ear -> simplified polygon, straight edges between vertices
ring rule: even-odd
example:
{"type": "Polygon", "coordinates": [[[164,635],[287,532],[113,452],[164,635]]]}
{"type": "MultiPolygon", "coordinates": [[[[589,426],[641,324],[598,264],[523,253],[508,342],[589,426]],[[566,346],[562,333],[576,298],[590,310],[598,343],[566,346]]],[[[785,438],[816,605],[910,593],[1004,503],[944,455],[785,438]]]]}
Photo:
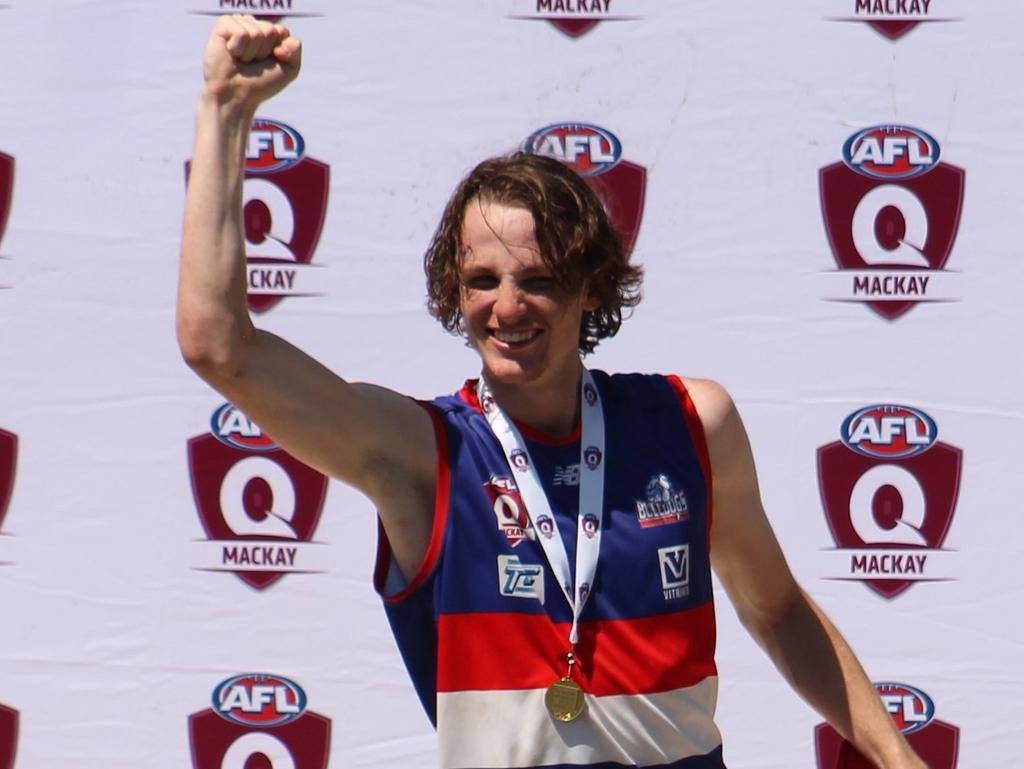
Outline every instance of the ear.
{"type": "Polygon", "coordinates": [[[587,312],[593,312],[600,308],[600,302],[591,289],[591,285],[588,280],[583,287],[583,292],[582,309],[587,312]]]}

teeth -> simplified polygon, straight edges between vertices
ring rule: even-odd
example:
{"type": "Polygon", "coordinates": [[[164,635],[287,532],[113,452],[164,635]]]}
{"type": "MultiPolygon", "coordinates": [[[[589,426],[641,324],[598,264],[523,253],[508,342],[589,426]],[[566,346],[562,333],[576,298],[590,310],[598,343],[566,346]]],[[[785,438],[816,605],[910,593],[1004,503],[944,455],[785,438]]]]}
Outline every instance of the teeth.
{"type": "Polygon", "coordinates": [[[517,333],[495,331],[494,336],[500,341],[506,343],[517,343],[527,341],[533,337],[534,331],[516,332],[517,333]]]}

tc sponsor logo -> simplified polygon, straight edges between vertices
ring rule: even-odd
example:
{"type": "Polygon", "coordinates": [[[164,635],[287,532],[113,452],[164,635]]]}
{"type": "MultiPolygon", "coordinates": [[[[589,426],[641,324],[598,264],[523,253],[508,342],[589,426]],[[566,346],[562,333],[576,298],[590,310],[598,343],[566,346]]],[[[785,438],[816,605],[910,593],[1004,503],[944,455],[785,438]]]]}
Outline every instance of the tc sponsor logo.
{"type": "Polygon", "coordinates": [[[306,695],[298,684],[282,676],[262,673],[248,673],[234,676],[220,683],[214,690],[212,708],[189,715],[189,732],[194,769],[250,769],[257,766],[267,769],[327,769],[330,742],[331,722],[326,717],[308,710],[306,695]]]}
{"type": "Polygon", "coordinates": [[[13,769],[16,755],[18,737],[19,715],[16,710],[0,704],[0,769],[13,769]]]}
{"type": "MultiPolygon", "coordinates": [[[[15,434],[0,429],[0,531],[13,493],[17,459],[18,438],[15,434]]],[[[12,562],[5,556],[2,547],[5,537],[0,532],[0,565],[7,565],[12,562]]],[[[0,769],[2,769],[4,764],[0,763],[0,769]]]]}
{"type": "Polygon", "coordinates": [[[529,525],[526,509],[515,482],[509,477],[492,475],[489,480],[484,486],[485,491],[491,503],[499,531],[506,537],[510,545],[514,547],[528,537],[527,532],[529,525]]]}
{"type": "MultiPolygon", "coordinates": [[[[959,745],[959,728],[935,718],[935,706],[932,700],[924,691],[904,683],[883,682],[874,684],[887,710],[904,736],[921,759],[932,769],[956,769],[959,745]]],[[[827,724],[819,724],[815,730],[818,769],[873,769],[874,764],[869,761],[827,724]]]]}
{"type": "MultiPolygon", "coordinates": [[[[4,234],[9,214],[11,202],[13,197],[14,171],[15,163],[13,157],[0,152],[0,246],[2,246],[4,234]]],[[[0,251],[0,262],[4,259],[3,251],[0,251]]],[[[0,288],[5,287],[0,282],[0,288]]]]}
{"type": "Polygon", "coordinates": [[[948,4],[948,0],[842,0],[842,5],[849,9],[848,15],[831,17],[831,21],[857,22],[866,23],[881,35],[891,40],[897,40],[905,35],[921,23],[953,21],[957,19],[938,15],[940,7],[948,4]]]}
{"type": "Polygon", "coordinates": [[[657,549],[659,566],[665,601],[679,600],[689,596],[689,546],[685,544],[657,549]]]}
{"type": "Polygon", "coordinates": [[[208,538],[197,550],[199,562],[196,569],[231,572],[253,588],[264,589],[288,573],[310,573],[326,571],[326,557],[321,544],[311,541],[322,511],[327,487],[327,477],[300,462],[275,444],[243,413],[228,403],[214,411],[210,432],[190,439],[188,443],[188,461],[194,498],[201,522],[208,538]]]}
{"type": "Polygon", "coordinates": [[[601,198],[613,222],[623,239],[627,252],[633,250],[641,223],[646,189],[646,169],[623,158],[622,143],[613,133],[599,126],[582,123],[561,123],[547,126],[537,131],[527,138],[523,147],[526,152],[555,158],[568,165],[585,179],[601,198]]]}
{"type": "Polygon", "coordinates": [[[843,160],[819,170],[821,204],[826,232],[838,269],[827,278],[835,283],[826,299],[862,303],[889,321],[896,319],[921,302],[949,301],[956,299],[949,287],[953,277],[945,269],[957,235],[964,197],[965,171],[940,160],[940,142],[922,130],[902,125],[879,125],[856,132],[842,147],[843,160]]]}
{"type": "Polygon", "coordinates": [[[676,489],[675,485],[667,475],[659,474],[651,477],[646,487],[644,499],[635,501],[636,512],[639,523],[643,528],[689,520],[688,504],[684,491],[676,489]]]}
{"type": "Polygon", "coordinates": [[[522,563],[518,557],[513,555],[497,555],[497,564],[499,591],[501,595],[510,597],[531,598],[544,602],[544,571],[542,565],[522,563]]]}
{"type": "Polygon", "coordinates": [[[570,38],[579,38],[592,30],[603,21],[626,21],[640,19],[636,13],[643,0],[513,0],[510,18],[522,20],[533,20],[546,21],[570,38]]]}
{"type": "Polygon", "coordinates": [[[959,492],[962,458],[962,450],[939,440],[936,421],[917,407],[882,403],[861,408],[842,421],[840,440],[817,449],[818,478],[823,508],[837,549],[828,552],[830,559],[826,578],[861,581],[884,598],[894,598],[916,582],[956,579],[947,551],[941,549],[951,525],[959,492]]]}
{"type": "MultiPolygon", "coordinates": [[[[317,295],[316,267],[311,262],[321,234],[327,209],[329,182],[329,165],[306,155],[304,138],[294,127],[276,120],[257,117],[252,123],[246,147],[243,195],[243,219],[247,268],[248,306],[251,311],[261,313],[271,309],[285,297],[317,295]]],[[[186,178],[191,168],[190,161],[186,166],[186,178]]]]}
{"type": "Polygon", "coordinates": [[[206,2],[197,2],[193,1],[195,7],[190,13],[202,15],[219,15],[233,13],[249,14],[264,20],[275,22],[289,18],[324,16],[329,0],[206,0],[206,2]]]}

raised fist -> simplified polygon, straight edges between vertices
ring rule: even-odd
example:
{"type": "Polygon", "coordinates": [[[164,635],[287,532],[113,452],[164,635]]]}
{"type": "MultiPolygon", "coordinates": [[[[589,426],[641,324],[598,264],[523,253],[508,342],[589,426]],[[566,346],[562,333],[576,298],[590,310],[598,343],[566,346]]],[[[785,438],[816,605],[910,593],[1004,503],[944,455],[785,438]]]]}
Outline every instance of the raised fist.
{"type": "Polygon", "coordinates": [[[301,59],[301,42],[292,36],[286,27],[245,15],[235,14],[220,17],[213,28],[204,56],[204,75],[207,88],[222,102],[233,101],[254,109],[260,103],[280,91],[298,75],[301,59]]]}

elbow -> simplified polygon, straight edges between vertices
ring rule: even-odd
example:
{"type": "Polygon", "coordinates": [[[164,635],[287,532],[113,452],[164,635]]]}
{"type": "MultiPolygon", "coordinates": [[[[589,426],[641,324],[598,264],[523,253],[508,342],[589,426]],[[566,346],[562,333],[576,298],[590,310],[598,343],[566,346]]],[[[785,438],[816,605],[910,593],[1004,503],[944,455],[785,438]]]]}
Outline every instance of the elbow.
{"type": "Polygon", "coordinates": [[[242,342],[241,335],[236,332],[229,323],[211,323],[179,314],[177,321],[177,340],[182,357],[186,364],[202,378],[212,384],[214,381],[236,378],[242,374],[241,355],[242,342]]]}

